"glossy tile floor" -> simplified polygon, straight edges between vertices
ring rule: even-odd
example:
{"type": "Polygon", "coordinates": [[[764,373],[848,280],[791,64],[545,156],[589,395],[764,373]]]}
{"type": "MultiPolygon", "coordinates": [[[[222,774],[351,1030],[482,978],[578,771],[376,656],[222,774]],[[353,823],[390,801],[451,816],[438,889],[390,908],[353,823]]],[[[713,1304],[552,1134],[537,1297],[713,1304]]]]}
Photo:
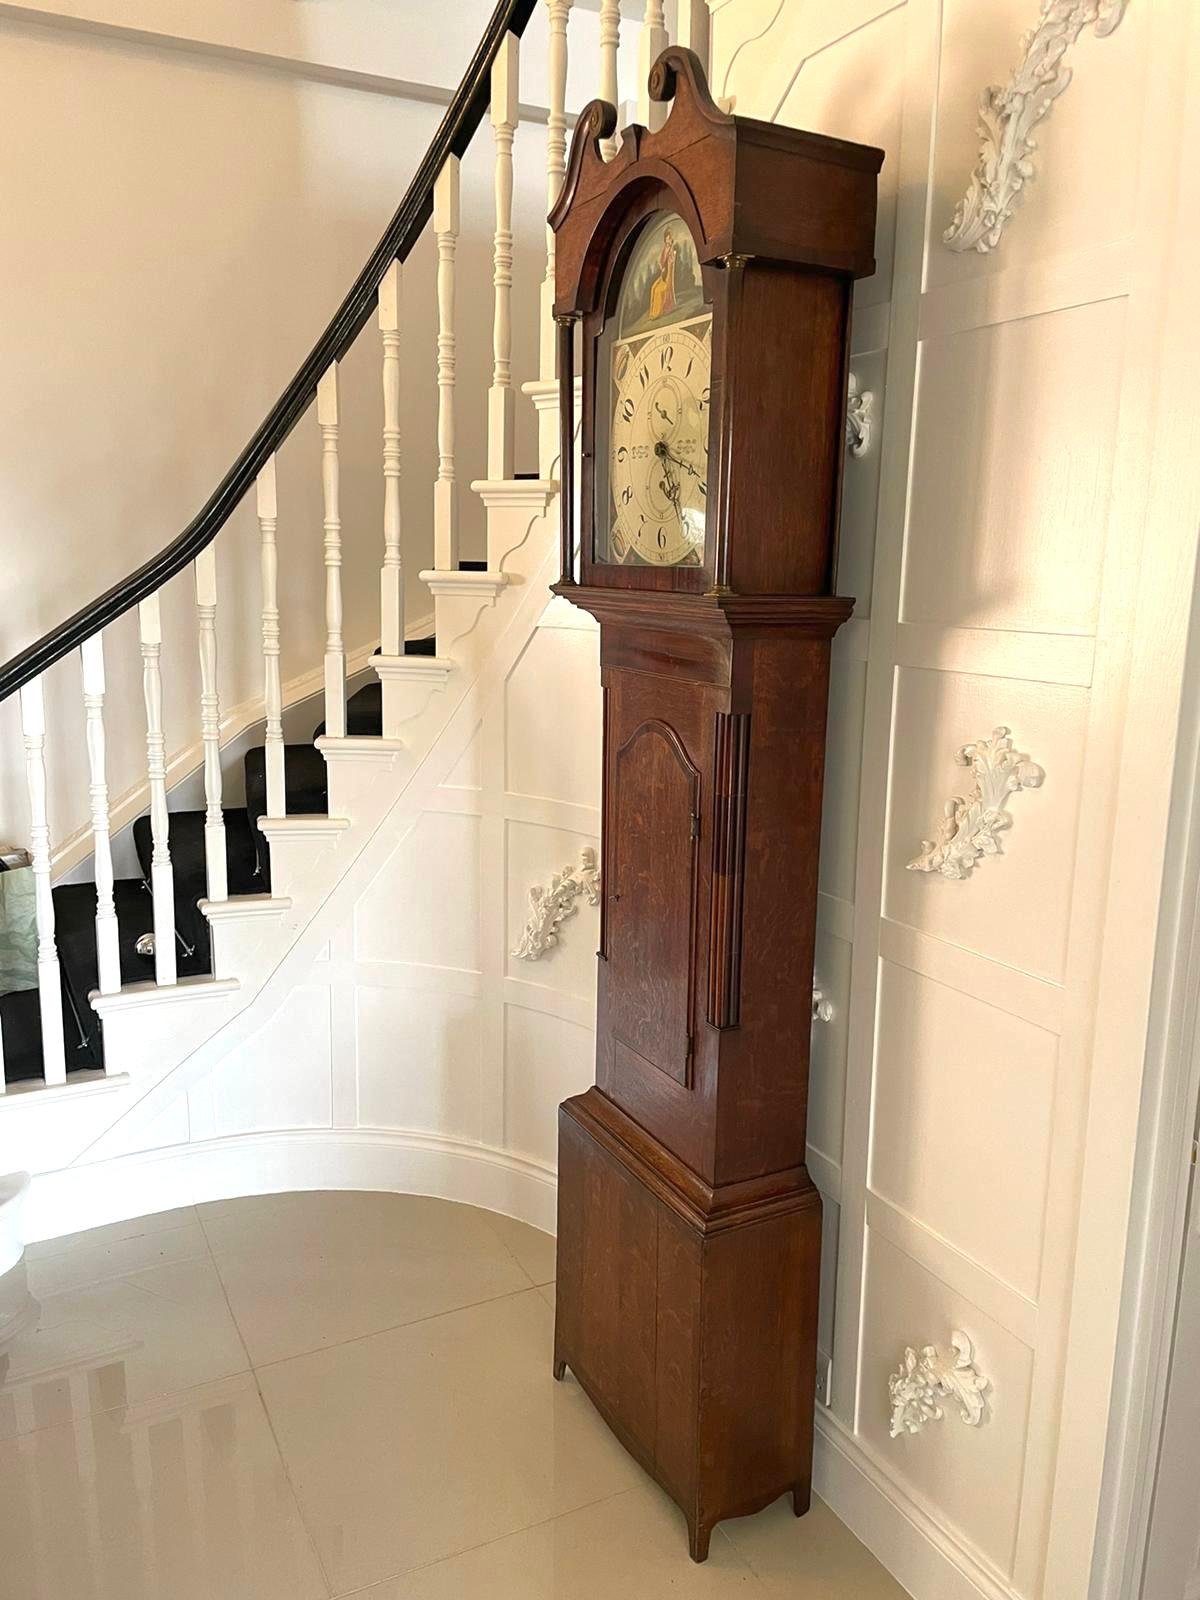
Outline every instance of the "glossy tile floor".
{"type": "Polygon", "coordinates": [[[905,1600],[901,1590],[820,1502],[799,1522],[783,1500],[757,1517],[722,1524],[703,1568],[688,1561],[682,1516],[614,1442],[575,1383],[550,1379],[554,1250],[548,1235],[473,1208],[413,1197],[324,1193],[244,1199],[154,1216],[35,1246],[0,1286],[0,1316],[25,1306],[0,1343],[0,1592],[5,1600],[475,1600],[720,1600],[725,1596],[787,1596],[791,1600],[905,1600]]]}

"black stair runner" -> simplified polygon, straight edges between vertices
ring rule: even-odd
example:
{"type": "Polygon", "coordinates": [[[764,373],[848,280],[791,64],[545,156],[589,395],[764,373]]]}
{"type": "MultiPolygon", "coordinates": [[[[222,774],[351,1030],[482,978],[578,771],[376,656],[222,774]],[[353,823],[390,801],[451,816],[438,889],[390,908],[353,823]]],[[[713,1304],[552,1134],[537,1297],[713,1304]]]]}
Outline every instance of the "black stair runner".
{"type": "MultiPolygon", "coordinates": [[[[102,1068],[102,1025],[88,997],[99,986],[95,931],[96,894],[93,883],[62,884],[53,889],[57,942],[61,973],[67,1072],[102,1068]]],[[[169,840],[174,882],[178,977],[192,977],[211,973],[209,927],[197,904],[207,894],[203,811],[170,813],[169,840]]],[[[265,750],[259,745],[244,757],[246,807],[224,810],[229,895],[266,894],[270,889],[269,847],[257,824],[266,813],[265,750]]],[[[120,879],[114,885],[122,984],[154,979],[154,957],[137,953],[136,945],[154,927],[149,886],[152,846],[148,814],[133,822],[133,838],[143,878],[120,879]]],[[[43,1077],[41,1025],[37,990],[0,995],[5,1080],[10,1084],[43,1077]]],[[[312,744],[285,746],[285,795],[288,814],[325,814],[328,808],[326,762],[312,744]]],[[[379,736],[382,730],[382,686],[375,680],[353,694],[347,702],[347,734],[354,736],[379,736]]],[[[431,656],[436,652],[434,639],[408,641],[406,654],[431,656]]],[[[486,570],[486,562],[462,561],[460,570],[486,570]]],[[[324,721],[314,730],[313,739],[324,733],[324,721]]]]}

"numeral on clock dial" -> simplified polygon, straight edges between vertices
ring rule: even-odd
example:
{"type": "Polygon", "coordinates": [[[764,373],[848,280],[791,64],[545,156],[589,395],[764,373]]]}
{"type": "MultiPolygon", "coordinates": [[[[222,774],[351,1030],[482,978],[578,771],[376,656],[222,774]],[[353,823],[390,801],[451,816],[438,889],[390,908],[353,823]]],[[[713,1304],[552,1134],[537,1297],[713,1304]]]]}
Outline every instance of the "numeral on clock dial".
{"type": "Polygon", "coordinates": [[[610,550],[617,560],[639,559],[657,565],[700,564],[704,552],[711,358],[709,340],[711,318],[704,317],[642,340],[631,357],[628,345],[614,351],[614,393],[609,464],[611,512],[610,550]]]}

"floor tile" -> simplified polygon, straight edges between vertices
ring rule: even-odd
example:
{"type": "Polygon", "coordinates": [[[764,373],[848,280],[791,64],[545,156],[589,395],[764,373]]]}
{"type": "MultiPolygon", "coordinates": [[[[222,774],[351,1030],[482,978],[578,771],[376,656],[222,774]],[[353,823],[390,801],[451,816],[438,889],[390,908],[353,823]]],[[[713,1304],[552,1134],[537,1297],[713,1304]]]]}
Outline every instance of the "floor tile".
{"type": "Polygon", "coordinates": [[[556,1243],[554,1236],[515,1219],[497,1213],[485,1214],[488,1223],[515,1257],[532,1282],[539,1286],[553,1281],[555,1277],[556,1243]]]}
{"type": "Polygon", "coordinates": [[[554,1282],[549,1282],[538,1287],[538,1294],[550,1308],[552,1312],[556,1309],[556,1286],[554,1282]]]}
{"type": "Polygon", "coordinates": [[[48,1257],[27,1260],[29,1290],[40,1299],[169,1263],[192,1260],[208,1260],[210,1254],[205,1232],[194,1217],[179,1226],[116,1238],[97,1239],[86,1233],[74,1236],[74,1242],[67,1248],[48,1257]]]}
{"type": "MultiPolygon", "coordinates": [[[[0,1440],[67,1420],[73,1414],[110,1408],[165,1395],[247,1370],[249,1362],[212,1261],[208,1259],[163,1265],[30,1301],[30,1322],[0,1348],[0,1440]]],[[[36,1270],[54,1264],[46,1261],[28,1268],[31,1281],[36,1270]]]]}
{"type": "Polygon", "coordinates": [[[802,1518],[794,1517],[789,1496],[753,1517],[730,1519],[719,1526],[760,1579],[767,1594],[795,1600],[906,1600],[907,1594],[824,1503],[815,1497],[808,1513],[802,1518]]]}
{"type": "Polygon", "coordinates": [[[256,1367],[526,1289],[530,1279],[480,1211],[424,1198],[387,1195],[294,1195],[240,1216],[233,1208],[203,1220],[234,1317],[256,1367]]]}
{"type": "MultiPolygon", "coordinates": [[[[654,1488],[636,1489],[355,1594],[354,1600],[729,1600],[729,1596],[750,1600],[763,1593],[761,1585],[728,1541],[715,1536],[708,1561],[701,1566],[690,1561],[683,1515],[654,1488]]],[[[857,1594],[846,1589],[845,1600],[858,1600],[857,1594]]]]}
{"type": "Polygon", "coordinates": [[[555,1384],[550,1376],[552,1316],[535,1289],[265,1368],[257,1376],[301,1509],[335,1593],[351,1590],[517,1531],[648,1481],[604,1427],[576,1383],[555,1384]]]}
{"type": "Polygon", "coordinates": [[[246,1600],[325,1600],[329,1591],[290,1490],[252,1376],[191,1390],[175,1401],[74,1416],[71,1422],[0,1444],[0,1514],[3,1518],[3,1593],[18,1600],[246,1600]]]}
{"type": "Polygon", "coordinates": [[[41,1261],[83,1244],[106,1244],[171,1230],[196,1221],[196,1212],[193,1205],[97,1227],[28,1245],[25,1251],[25,1258],[28,1262],[41,1261]]]}

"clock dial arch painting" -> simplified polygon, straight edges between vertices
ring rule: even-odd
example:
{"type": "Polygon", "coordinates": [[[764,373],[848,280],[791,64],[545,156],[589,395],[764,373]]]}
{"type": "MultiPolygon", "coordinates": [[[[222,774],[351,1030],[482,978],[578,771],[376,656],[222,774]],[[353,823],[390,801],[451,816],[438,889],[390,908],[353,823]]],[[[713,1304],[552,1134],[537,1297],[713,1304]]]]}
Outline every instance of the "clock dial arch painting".
{"type": "Polygon", "coordinates": [[[593,560],[602,565],[660,568],[703,568],[706,542],[713,318],[705,293],[697,247],[687,223],[668,202],[640,221],[632,232],[609,287],[607,313],[597,339],[594,364],[596,435],[594,443],[593,560]]]}

